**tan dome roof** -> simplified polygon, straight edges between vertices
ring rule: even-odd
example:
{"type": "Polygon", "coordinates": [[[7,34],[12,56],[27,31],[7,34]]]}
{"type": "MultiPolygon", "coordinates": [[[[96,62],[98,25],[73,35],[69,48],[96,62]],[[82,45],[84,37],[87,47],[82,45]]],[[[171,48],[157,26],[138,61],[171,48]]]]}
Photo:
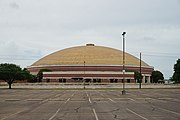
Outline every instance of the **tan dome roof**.
{"type": "MultiPolygon", "coordinates": [[[[85,46],[81,46],[73,47],[61,50],[48,55],[39,60],[33,64],[32,65],[32,66],[47,65],[83,65],[85,60],[86,65],[121,65],[123,64],[122,55],[122,51],[115,49],[107,47],[98,46],[94,46],[94,44],[88,44],[85,46]]],[[[126,65],[139,66],[139,59],[127,53],[125,53],[125,63],[126,65]]],[[[142,61],[142,66],[149,66],[149,65],[142,61]]]]}

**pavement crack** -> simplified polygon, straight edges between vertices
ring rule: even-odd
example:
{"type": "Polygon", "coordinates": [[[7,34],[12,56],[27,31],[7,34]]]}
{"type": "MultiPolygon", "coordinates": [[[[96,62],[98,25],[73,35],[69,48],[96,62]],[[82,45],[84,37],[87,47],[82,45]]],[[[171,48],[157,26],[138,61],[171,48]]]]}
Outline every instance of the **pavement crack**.
{"type": "Polygon", "coordinates": [[[149,104],[152,109],[152,111],[155,111],[156,109],[152,102],[151,102],[147,99],[144,100],[149,103],[149,104]]]}
{"type": "Polygon", "coordinates": [[[74,109],[76,112],[77,113],[80,111],[78,110],[82,107],[78,107],[74,109]]]}
{"type": "Polygon", "coordinates": [[[114,116],[115,120],[117,117],[116,113],[114,116]]]}
{"type": "Polygon", "coordinates": [[[116,108],[118,109],[114,109],[109,111],[99,112],[100,113],[111,113],[112,111],[112,113],[120,110],[120,108],[116,108]]]}
{"type": "Polygon", "coordinates": [[[119,108],[112,110],[111,112],[119,111],[121,109],[119,108]]]}

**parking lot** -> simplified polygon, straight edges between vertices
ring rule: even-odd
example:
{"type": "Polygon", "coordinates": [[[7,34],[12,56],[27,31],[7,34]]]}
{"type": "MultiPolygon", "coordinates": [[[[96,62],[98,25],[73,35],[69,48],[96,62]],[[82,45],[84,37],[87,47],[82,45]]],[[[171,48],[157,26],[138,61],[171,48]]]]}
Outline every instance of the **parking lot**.
{"type": "Polygon", "coordinates": [[[126,91],[126,95],[122,95],[120,90],[41,90],[19,89],[11,89],[13,90],[5,89],[0,89],[0,120],[126,120],[174,120],[180,120],[180,89],[145,89],[139,90],[137,89],[133,90],[130,89],[126,91]]]}

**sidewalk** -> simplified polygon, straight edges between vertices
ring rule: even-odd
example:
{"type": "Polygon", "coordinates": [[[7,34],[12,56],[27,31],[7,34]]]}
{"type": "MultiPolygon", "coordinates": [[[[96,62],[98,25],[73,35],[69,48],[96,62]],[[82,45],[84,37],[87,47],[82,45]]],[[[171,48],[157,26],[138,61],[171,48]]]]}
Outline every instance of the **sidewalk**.
{"type": "MultiPolygon", "coordinates": [[[[84,84],[82,83],[14,83],[12,86],[12,88],[48,88],[52,89],[53,88],[84,88],[84,84]]],[[[85,88],[90,88],[94,89],[99,88],[122,88],[123,86],[123,84],[121,83],[90,83],[86,83],[85,86],[85,88]]],[[[141,88],[180,88],[180,84],[142,84],[141,88]]],[[[137,83],[125,83],[125,88],[139,88],[139,84],[137,83]]],[[[0,83],[0,88],[8,88],[8,85],[5,83],[0,83]]]]}

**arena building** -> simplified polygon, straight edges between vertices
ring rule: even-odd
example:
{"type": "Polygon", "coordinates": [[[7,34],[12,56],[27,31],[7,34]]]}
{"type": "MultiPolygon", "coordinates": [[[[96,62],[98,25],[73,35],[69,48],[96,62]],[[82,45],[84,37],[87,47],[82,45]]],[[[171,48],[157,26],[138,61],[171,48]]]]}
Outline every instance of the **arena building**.
{"type": "MultiPolygon", "coordinates": [[[[125,53],[125,63],[124,65],[125,69],[125,73],[121,72],[123,71],[123,52],[119,50],[107,47],[100,46],[96,46],[93,44],[88,44],[85,46],[81,46],[73,47],[61,50],[48,55],[39,60],[27,68],[30,72],[32,74],[36,74],[38,73],[40,69],[48,69],[52,71],[50,72],[43,72],[43,82],[81,82],[83,81],[96,83],[97,82],[108,82],[112,83],[123,82],[123,79],[125,79],[125,82],[131,83],[135,83],[134,74],[135,71],[140,71],[140,60],[137,58],[127,53],[125,53]]],[[[153,69],[153,67],[149,65],[142,61],[141,62],[141,72],[143,76],[142,83],[148,83],[152,82],[150,80],[153,69]]]]}

